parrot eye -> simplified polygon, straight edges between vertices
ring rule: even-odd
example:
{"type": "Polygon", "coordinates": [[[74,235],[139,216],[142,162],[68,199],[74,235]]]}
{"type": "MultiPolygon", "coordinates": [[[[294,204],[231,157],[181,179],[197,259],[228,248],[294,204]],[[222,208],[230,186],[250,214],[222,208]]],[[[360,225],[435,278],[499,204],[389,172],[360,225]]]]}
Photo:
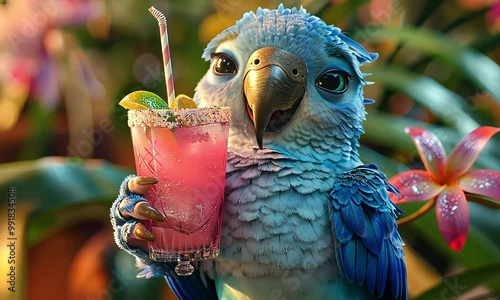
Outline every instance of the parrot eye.
{"type": "Polygon", "coordinates": [[[338,94],[343,93],[347,90],[349,79],[349,75],[343,71],[337,70],[329,70],[317,78],[316,82],[316,86],[328,92],[334,93],[338,94]]]}
{"type": "Polygon", "coordinates": [[[217,53],[219,54],[215,54],[215,63],[213,69],[214,74],[219,75],[229,75],[237,73],[237,68],[236,64],[232,58],[227,55],[222,53],[217,53]]]}

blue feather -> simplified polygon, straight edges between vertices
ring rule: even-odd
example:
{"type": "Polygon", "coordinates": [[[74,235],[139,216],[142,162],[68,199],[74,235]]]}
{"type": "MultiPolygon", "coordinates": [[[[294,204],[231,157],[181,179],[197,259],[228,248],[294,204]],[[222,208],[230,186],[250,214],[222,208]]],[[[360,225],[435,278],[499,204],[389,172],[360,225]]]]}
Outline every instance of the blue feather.
{"type": "Polygon", "coordinates": [[[387,282],[388,264],[388,255],[389,255],[387,247],[387,242],[389,241],[384,241],[379,255],[378,256],[378,263],[376,275],[377,277],[377,291],[378,297],[382,297],[386,289],[387,282]]]}
{"type": "Polygon", "coordinates": [[[350,47],[355,50],[356,50],[356,54],[360,59],[360,64],[362,64],[366,62],[371,62],[377,59],[378,58],[378,54],[374,53],[370,53],[368,52],[358,43],[341,33],[337,34],[341,39],[344,42],[350,47]]]}
{"type": "Polygon", "coordinates": [[[368,252],[366,248],[363,246],[361,241],[357,240],[356,245],[356,278],[359,284],[363,285],[365,280],[366,274],[366,269],[368,256],[368,252]]]}
{"type": "MultiPolygon", "coordinates": [[[[366,51],[361,45],[344,35],[338,27],[327,25],[320,19],[307,13],[305,9],[287,9],[281,4],[277,10],[261,9],[247,13],[233,26],[224,31],[209,43],[203,54],[203,58],[210,60],[215,52],[228,52],[238,66],[238,72],[230,76],[216,76],[211,68],[196,89],[195,98],[202,106],[227,105],[231,107],[232,116],[226,187],[227,198],[224,204],[223,233],[221,239],[221,255],[206,275],[220,279],[227,276],[234,281],[246,281],[247,276],[274,274],[281,269],[312,273],[319,278],[326,274],[327,280],[317,284],[329,288],[345,280],[333,280],[335,270],[327,270],[335,251],[339,270],[348,280],[365,286],[372,294],[385,295],[391,293],[401,299],[406,298],[406,276],[401,239],[397,233],[395,219],[399,209],[390,202],[386,191],[397,192],[374,165],[361,166],[341,174],[359,163],[358,140],[363,131],[361,123],[365,116],[364,105],[372,102],[362,96],[361,87],[367,74],[358,69],[360,65],[375,60],[377,55],[366,51]],[[344,96],[315,98],[316,91],[308,87],[304,100],[288,126],[273,133],[266,133],[264,149],[254,149],[253,127],[245,106],[242,84],[247,57],[262,47],[275,47],[300,56],[306,64],[310,77],[308,83],[323,72],[325,67],[335,67],[334,63],[343,60],[341,67],[350,71],[355,78],[344,96]],[[326,192],[333,186],[330,200],[326,192]],[[324,210],[328,200],[330,212],[324,210]],[[330,226],[333,234],[327,232],[330,226]],[[315,263],[326,267],[319,268],[315,263]]],[[[205,286],[199,273],[188,277],[178,277],[172,269],[172,265],[158,263],[153,273],[150,269],[139,274],[162,274],[180,299],[215,299],[212,280],[205,286]]],[[[244,283],[237,291],[249,296],[261,286],[244,283]]]]}
{"type": "Polygon", "coordinates": [[[369,249],[372,253],[378,254],[380,251],[382,245],[381,241],[383,241],[384,235],[384,230],[385,226],[379,212],[378,211],[374,209],[370,209],[369,211],[368,209],[368,216],[373,234],[373,245],[371,242],[370,244],[366,243],[365,244],[369,249]]]}
{"type": "Polygon", "coordinates": [[[215,285],[213,280],[207,280],[204,282],[197,268],[192,275],[188,276],[179,276],[175,273],[173,264],[169,263],[164,265],[170,265],[170,271],[165,274],[165,278],[168,284],[179,300],[213,300],[218,299],[216,294],[215,285]]]}
{"type": "Polygon", "coordinates": [[[373,294],[375,290],[377,279],[374,275],[375,274],[377,269],[378,263],[377,257],[372,253],[368,253],[368,257],[366,270],[367,270],[366,284],[368,288],[369,292],[373,294]]]}
{"type": "Polygon", "coordinates": [[[371,164],[357,167],[338,176],[331,193],[330,216],[338,250],[340,254],[336,255],[339,268],[349,282],[356,280],[359,284],[366,286],[369,292],[381,297],[389,297],[393,295],[395,299],[407,299],[407,290],[406,267],[404,262],[402,249],[403,243],[397,229],[395,217],[398,211],[387,195],[394,190],[386,181],[386,177],[375,165],[371,164]]]}
{"type": "Polygon", "coordinates": [[[361,207],[353,204],[348,204],[341,208],[342,216],[346,223],[345,224],[354,233],[359,236],[365,236],[366,234],[365,222],[363,218],[364,216],[363,212],[361,207]]]}
{"type": "Polygon", "coordinates": [[[341,254],[345,275],[346,277],[349,282],[352,283],[354,282],[356,269],[355,262],[355,251],[356,253],[355,244],[355,239],[354,239],[341,246],[341,254]]]}
{"type": "MultiPolygon", "coordinates": [[[[400,260],[398,257],[390,257],[389,262],[389,277],[391,282],[399,282],[401,277],[401,273],[400,260]]],[[[394,284],[391,291],[394,298],[398,297],[400,293],[400,284],[394,284]]]]}
{"type": "Polygon", "coordinates": [[[333,217],[333,223],[336,236],[340,243],[346,243],[350,240],[352,239],[353,233],[352,231],[347,228],[344,224],[345,221],[343,219],[341,215],[341,214],[336,213],[333,217]]]}
{"type": "Polygon", "coordinates": [[[376,254],[380,252],[380,242],[383,237],[380,231],[379,222],[380,218],[377,213],[374,209],[368,209],[364,211],[368,212],[365,216],[366,220],[366,236],[362,240],[364,244],[368,250],[376,254]]]}

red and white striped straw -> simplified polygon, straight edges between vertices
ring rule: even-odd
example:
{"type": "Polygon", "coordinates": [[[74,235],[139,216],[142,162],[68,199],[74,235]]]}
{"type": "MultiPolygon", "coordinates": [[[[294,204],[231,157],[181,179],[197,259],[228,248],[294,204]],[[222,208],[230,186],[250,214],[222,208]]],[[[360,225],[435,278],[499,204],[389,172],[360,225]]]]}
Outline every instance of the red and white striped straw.
{"type": "Polygon", "coordinates": [[[173,80],[172,67],[169,46],[168,38],[166,17],[159,11],[153,6],[148,9],[154,17],[158,20],[160,30],[160,34],[162,50],[164,66],[164,70],[166,83],[167,97],[169,105],[171,105],[175,97],[174,82],[173,80]]]}

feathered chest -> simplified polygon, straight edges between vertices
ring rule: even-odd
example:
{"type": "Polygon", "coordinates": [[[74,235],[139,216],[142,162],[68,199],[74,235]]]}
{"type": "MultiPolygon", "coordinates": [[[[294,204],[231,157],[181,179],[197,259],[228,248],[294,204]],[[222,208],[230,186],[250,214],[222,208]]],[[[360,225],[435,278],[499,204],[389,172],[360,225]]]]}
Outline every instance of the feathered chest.
{"type": "Polygon", "coordinates": [[[267,275],[283,272],[284,269],[299,269],[314,270],[327,261],[330,269],[330,264],[334,264],[332,238],[327,206],[329,195],[336,173],[322,162],[300,160],[270,151],[250,158],[246,158],[230,153],[228,157],[228,170],[226,184],[226,197],[224,205],[221,245],[221,256],[218,260],[218,272],[225,274],[236,272],[249,276],[267,275]]]}

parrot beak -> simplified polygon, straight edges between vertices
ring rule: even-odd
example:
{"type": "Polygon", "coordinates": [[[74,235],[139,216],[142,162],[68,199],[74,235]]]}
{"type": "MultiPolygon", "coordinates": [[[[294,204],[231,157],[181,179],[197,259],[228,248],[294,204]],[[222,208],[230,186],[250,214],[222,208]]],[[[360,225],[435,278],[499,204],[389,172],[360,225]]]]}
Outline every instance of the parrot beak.
{"type": "Polygon", "coordinates": [[[275,132],[285,127],[290,121],[298,108],[305,93],[307,82],[307,69],[304,61],[296,55],[287,51],[276,48],[266,47],[255,51],[250,57],[247,63],[244,75],[244,92],[246,100],[247,111],[254,125],[257,142],[260,149],[262,149],[263,136],[265,132],[275,132]]]}

